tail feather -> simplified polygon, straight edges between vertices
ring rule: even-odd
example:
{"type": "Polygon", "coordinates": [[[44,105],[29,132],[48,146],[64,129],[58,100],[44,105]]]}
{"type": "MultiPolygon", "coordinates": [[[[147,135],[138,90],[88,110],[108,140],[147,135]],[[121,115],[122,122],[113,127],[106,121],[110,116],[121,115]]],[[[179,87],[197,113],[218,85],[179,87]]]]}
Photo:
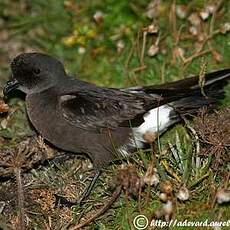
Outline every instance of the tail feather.
{"type": "Polygon", "coordinates": [[[230,69],[226,69],[208,74],[205,77],[205,83],[202,91],[199,85],[199,78],[198,76],[174,82],[157,86],[151,86],[136,88],[138,87],[125,89],[135,93],[141,92],[152,95],[156,102],[155,94],[160,95],[162,98],[157,105],[155,104],[144,114],[139,114],[136,118],[131,121],[132,125],[135,124],[132,129],[133,139],[131,142],[123,146],[120,150],[121,153],[126,154],[128,150],[133,148],[133,142],[140,148],[145,147],[146,143],[150,143],[156,136],[156,132],[163,133],[171,126],[180,121],[182,116],[180,115],[190,115],[196,113],[200,108],[209,107],[216,105],[218,101],[224,97],[224,87],[230,78],[230,69]]]}
{"type": "MultiPolygon", "coordinates": [[[[175,112],[171,114],[174,118],[178,116],[178,112],[179,113],[184,115],[197,113],[200,108],[207,107],[213,107],[217,104],[219,100],[224,98],[225,94],[224,88],[227,84],[230,79],[230,68],[206,74],[205,77],[205,82],[202,90],[199,83],[199,76],[196,76],[169,83],[158,85],[139,87],[128,88],[124,90],[137,94],[135,93],[147,94],[153,96],[153,104],[151,104],[146,107],[146,111],[150,111],[150,110],[163,105],[167,104],[174,108],[177,113],[175,115],[175,112]],[[155,100],[160,98],[159,96],[161,96],[160,100],[155,100]]],[[[140,122],[143,122],[142,114],[138,114],[131,122],[134,127],[140,125],[140,122]]]]}
{"type": "MultiPolygon", "coordinates": [[[[157,91],[161,91],[163,90],[168,91],[172,90],[173,91],[177,90],[188,91],[188,90],[200,88],[199,83],[199,76],[195,76],[193,77],[192,77],[176,81],[159,85],[149,86],[147,86],[143,88],[146,93],[153,93],[157,91]]],[[[219,81],[225,81],[230,79],[230,69],[225,69],[221,70],[206,74],[205,77],[205,86],[207,86],[219,81]]]]}
{"type": "Polygon", "coordinates": [[[194,97],[189,97],[183,98],[173,102],[169,103],[174,109],[175,111],[181,115],[191,115],[198,112],[199,109],[204,108],[215,108],[215,105],[216,107],[218,101],[217,98],[205,98],[201,96],[192,96],[194,97]]]}
{"type": "Polygon", "coordinates": [[[223,70],[212,73],[206,75],[206,79],[205,84],[203,90],[204,96],[202,93],[199,85],[198,84],[190,85],[190,89],[193,95],[184,97],[173,102],[171,104],[175,109],[177,111],[181,114],[185,115],[186,114],[192,114],[197,112],[200,108],[207,107],[215,107],[219,101],[225,97],[224,85],[225,86],[226,86],[230,77],[230,69],[225,69],[227,70],[223,70]]]}

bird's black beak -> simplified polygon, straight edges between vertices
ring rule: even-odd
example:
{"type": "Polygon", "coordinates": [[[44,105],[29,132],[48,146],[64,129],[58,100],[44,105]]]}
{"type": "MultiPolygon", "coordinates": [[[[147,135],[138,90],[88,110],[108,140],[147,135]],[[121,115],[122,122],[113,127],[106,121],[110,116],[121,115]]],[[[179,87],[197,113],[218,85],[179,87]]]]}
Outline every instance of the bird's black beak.
{"type": "Polygon", "coordinates": [[[7,100],[9,93],[18,87],[19,85],[18,81],[16,79],[12,79],[8,81],[7,82],[4,87],[3,90],[4,100],[7,100]]]}

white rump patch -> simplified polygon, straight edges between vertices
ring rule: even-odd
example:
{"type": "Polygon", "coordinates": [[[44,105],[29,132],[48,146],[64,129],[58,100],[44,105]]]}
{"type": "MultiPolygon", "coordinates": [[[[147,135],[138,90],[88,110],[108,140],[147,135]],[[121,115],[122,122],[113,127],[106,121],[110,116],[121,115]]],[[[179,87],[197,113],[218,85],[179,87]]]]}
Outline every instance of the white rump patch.
{"type": "Polygon", "coordinates": [[[136,144],[139,144],[139,142],[146,142],[146,141],[143,136],[147,133],[151,133],[154,134],[158,132],[161,133],[167,129],[172,123],[170,120],[170,112],[173,111],[172,107],[171,107],[167,105],[163,105],[161,106],[153,109],[149,111],[143,116],[144,120],[144,122],[138,127],[132,128],[133,133],[136,144]]]}
{"type": "Polygon", "coordinates": [[[129,150],[131,149],[138,148],[140,149],[144,147],[144,143],[147,143],[147,140],[143,137],[147,134],[154,136],[157,133],[161,134],[163,132],[172,124],[173,124],[175,120],[170,119],[170,114],[173,110],[173,108],[168,105],[163,105],[161,106],[153,109],[144,114],[143,118],[144,122],[138,127],[136,127],[132,128],[132,133],[130,137],[129,142],[119,148],[118,147],[118,152],[123,156],[125,157],[129,155],[129,150]]]}

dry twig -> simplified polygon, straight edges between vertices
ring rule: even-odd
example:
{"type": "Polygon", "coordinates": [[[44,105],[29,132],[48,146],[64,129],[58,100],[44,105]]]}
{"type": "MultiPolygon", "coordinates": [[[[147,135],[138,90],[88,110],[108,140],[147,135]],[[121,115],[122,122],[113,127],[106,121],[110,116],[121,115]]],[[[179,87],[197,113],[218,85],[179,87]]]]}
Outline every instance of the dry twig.
{"type": "Polygon", "coordinates": [[[106,212],[110,207],[116,200],[119,196],[121,192],[122,186],[118,186],[114,192],[111,199],[107,202],[108,203],[103,206],[105,207],[103,207],[97,212],[85,221],[82,223],[80,223],[73,227],[69,228],[69,230],[72,230],[81,229],[86,226],[88,225],[97,218],[106,212]]]}
{"type": "Polygon", "coordinates": [[[17,185],[18,204],[19,214],[19,229],[22,230],[26,229],[25,224],[26,221],[25,216],[24,199],[24,195],[23,184],[21,174],[21,169],[19,168],[15,168],[15,173],[17,185]]]}

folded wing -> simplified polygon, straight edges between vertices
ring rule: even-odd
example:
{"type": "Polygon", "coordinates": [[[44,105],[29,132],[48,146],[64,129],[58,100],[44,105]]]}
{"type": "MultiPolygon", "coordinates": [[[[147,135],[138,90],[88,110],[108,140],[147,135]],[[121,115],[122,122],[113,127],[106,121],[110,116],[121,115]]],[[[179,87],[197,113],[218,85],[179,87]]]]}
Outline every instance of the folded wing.
{"type": "Polygon", "coordinates": [[[143,123],[143,115],[150,110],[165,104],[172,106],[180,113],[180,110],[184,115],[186,111],[193,113],[203,106],[208,106],[215,103],[224,96],[224,92],[223,88],[227,83],[230,77],[230,69],[226,69],[208,74],[205,77],[203,92],[200,87],[199,76],[192,77],[174,82],[161,85],[140,87],[121,89],[115,89],[99,87],[79,80],[71,80],[65,83],[65,84],[60,92],[62,92],[59,98],[59,104],[61,112],[64,118],[69,122],[80,128],[97,132],[105,128],[113,129],[120,126],[128,126],[137,127],[143,123]]]}

